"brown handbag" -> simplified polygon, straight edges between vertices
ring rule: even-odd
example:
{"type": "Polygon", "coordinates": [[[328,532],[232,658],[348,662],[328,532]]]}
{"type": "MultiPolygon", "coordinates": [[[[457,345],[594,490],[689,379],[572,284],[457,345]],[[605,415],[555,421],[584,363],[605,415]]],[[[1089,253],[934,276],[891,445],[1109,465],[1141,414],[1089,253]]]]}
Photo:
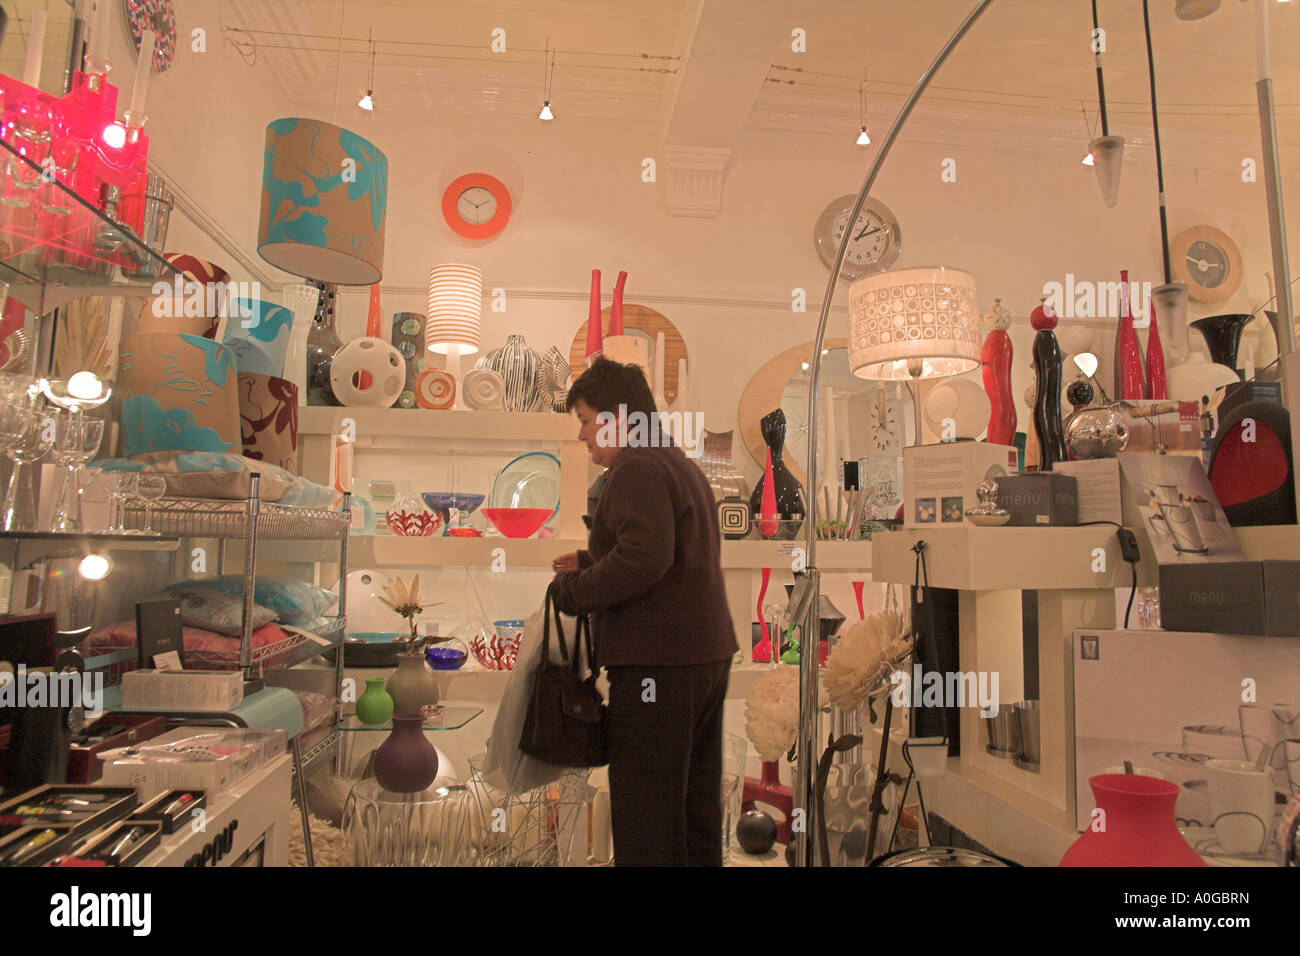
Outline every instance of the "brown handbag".
{"type": "Polygon", "coordinates": [[[541,660],[533,677],[532,692],[519,745],[521,751],[545,762],[564,767],[594,767],[608,764],[606,716],[606,704],[596,685],[596,669],[592,660],[590,625],[586,616],[577,616],[573,653],[568,653],[559,612],[554,603],[552,589],[548,587],[543,613],[543,646],[541,660]],[[561,663],[552,663],[549,647],[552,618],[557,632],[561,663]],[[586,677],[582,676],[582,646],[586,637],[586,677]]]}

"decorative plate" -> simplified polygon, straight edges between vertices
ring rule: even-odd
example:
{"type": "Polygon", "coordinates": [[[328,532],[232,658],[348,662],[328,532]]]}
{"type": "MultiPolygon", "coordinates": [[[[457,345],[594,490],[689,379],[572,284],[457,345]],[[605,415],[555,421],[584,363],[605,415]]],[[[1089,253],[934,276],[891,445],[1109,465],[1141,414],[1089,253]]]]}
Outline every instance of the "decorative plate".
{"type": "Polygon", "coordinates": [[[163,74],[169,70],[174,62],[177,46],[176,16],[172,0],[123,0],[123,12],[134,49],[138,53],[143,32],[150,28],[157,34],[151,67],[154,74],[163,74]]]}
{"type": "Polygon", "coordinates": [[[552,512],[546,523],[552,521],[558,510],[560,498],[560,461],[555,455],[545,452],[532,452],[520,456],[507,463],[498,473],[493,484],[489,502],[492,508],[529,509],[547,509],[552,512]]]}

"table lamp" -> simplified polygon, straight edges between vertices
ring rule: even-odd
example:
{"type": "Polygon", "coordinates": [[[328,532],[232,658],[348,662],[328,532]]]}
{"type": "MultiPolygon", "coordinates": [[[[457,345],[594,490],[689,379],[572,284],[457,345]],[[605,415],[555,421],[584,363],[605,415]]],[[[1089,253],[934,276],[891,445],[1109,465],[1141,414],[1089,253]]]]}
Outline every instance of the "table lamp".
{"type": "Polygon", "coordinates": [[[474,266],[462,264],[443,264],[433,267],[430,274],[428,306],[425,342],[427,351],[446,354],[446,367],[453,377],[459,379],[459,360],[461,355],[471,355],[478,352],[480,339],[483,285],[482,271],[474,266]]]}
{"type": "Polygon", "coordinates": [[[937,266],[887,271],[866,276],[853,284],[849,291],[850,336],[849,363],[853,375],[869,380],[910,380],[915,418],[916,444],[922,444],[921,415],[917,386],[920,380],[958,375],[978,367],[981,344],[980,316],[977,309],[975,279],[969,272],[937,266]]]}

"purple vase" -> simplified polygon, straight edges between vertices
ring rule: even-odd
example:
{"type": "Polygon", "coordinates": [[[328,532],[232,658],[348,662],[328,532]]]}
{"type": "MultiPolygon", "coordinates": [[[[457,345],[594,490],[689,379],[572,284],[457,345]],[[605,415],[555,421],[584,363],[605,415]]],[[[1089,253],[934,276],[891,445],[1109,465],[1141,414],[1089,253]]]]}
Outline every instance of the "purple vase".
{"type": "Polygon", "coordinates": [[[436,778],[438,770],[437,752],[422,730],[424,719],[420,714],[393,714],[392,719],[392,732],[375,752],[373,768],[376,781],[387,791],[399,793],[414,793],[424,791],[436,778]]]}

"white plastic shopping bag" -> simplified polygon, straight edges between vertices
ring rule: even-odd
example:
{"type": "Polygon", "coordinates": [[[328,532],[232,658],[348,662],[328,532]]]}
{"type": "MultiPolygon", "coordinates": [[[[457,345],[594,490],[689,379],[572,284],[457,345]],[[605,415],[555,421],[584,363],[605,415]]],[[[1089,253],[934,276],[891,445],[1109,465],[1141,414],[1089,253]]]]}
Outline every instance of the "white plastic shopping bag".
{"type": "MultiPolygon", "coordinates": [[[[497,716],[487,743],[484,778],[489,785],[510,794],[516,794],[555,782],[565,769],[542,761],[521,752],[519,743],[531,697],[534,673],[541,662],[545,605],[543,601],[543,606],[526,620],[515,665],[503,692],[497,716]]],[[[574,646],[577,619],[561,615],[564,645],[570,648],[574,646]]],[[[553,640],[550,649],[552,663],[561,663],[559,643],[553,640]]]]}

